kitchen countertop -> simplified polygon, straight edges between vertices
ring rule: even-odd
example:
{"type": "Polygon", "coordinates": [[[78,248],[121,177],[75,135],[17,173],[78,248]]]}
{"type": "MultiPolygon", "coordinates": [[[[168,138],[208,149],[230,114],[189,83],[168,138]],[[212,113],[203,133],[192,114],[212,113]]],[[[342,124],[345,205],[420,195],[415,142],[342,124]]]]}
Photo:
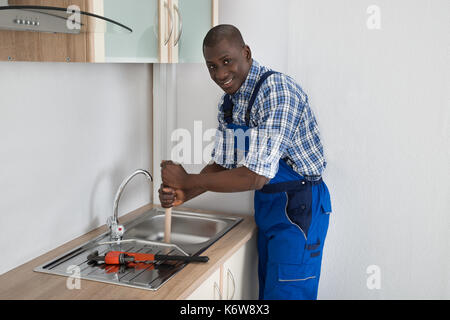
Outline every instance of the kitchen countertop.
{"type": "MultiPolygon", "coordinates": [[[[157,291],[152,291],[116,285],[81,279],[81,288],[69,290],[66,286],[67,277],[34,272],[34,268],[98,236],[107,231],[106,224],[22,265],[0,276],[0,299],[81,299],[85,300],[94,299],[139,299],[174,300],[186,298],[197,288],[235,252],[251,238],[256,233],[256,226],[252,215],[225,214],[214,211],[197,210],[177,207],[177,211],[187,211],[239,217],[245,219],[201,254],[209,257],[209,261],[205,263],[190,263],[174,276],[157,291]]],[[[147,211],[159,206],[149,204],[121,217],[119,222],[124,223],[137,217],[147,211]]]]}

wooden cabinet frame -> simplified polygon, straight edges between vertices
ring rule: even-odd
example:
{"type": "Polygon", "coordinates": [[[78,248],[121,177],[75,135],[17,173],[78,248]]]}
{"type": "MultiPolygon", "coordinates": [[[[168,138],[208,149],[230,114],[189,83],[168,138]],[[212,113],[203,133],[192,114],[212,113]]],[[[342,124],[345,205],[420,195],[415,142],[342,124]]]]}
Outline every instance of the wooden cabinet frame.
{"type": "MultiPolygon", "coordinates": [[[[93,42],[93,33],[67,34],[55,34],[38,32],[18,31],[10,31],[0,30],[0,61],[40,61],[47,62],[51,61],[60,62],[86,62],[94,60],[94,52],[91,45],[93,42]]],[[[9,4],[13,5],[31,5],[54,6],[67,8],[71,4],[79,6],[81,11],[89,11],[90,7],[90,0],[9,0],[9,4]]]]}

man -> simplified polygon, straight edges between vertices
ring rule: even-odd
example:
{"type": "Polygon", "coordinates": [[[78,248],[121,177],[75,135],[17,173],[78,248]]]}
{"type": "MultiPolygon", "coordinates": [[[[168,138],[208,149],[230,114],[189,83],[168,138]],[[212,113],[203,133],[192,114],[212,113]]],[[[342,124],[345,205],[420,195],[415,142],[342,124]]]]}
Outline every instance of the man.
{"type": "Polygon", "coordinates": [[[238,29],[230,25],[219,25],[210,30],[204,39],[203,53],[211,78],[225,93],[219,105],[219,124],[211,162],[198,174],[188,174],[181,166],[168,161],[162,163],[162,185],[159,191],[162,207],[177,206],[207,191],[220,192],[237,192],[255,190],[254,206],[256,223],[258,227],[258,247],[259,259],[258,270],[260,299],[316,299],[321,266],[322,254],[331,208],[329,192],[321,177],[326,164],[317,124],[306,95],[294,80],[283,74],[272,71],[253,60],[250,48],[244,42],[238,29]]]}

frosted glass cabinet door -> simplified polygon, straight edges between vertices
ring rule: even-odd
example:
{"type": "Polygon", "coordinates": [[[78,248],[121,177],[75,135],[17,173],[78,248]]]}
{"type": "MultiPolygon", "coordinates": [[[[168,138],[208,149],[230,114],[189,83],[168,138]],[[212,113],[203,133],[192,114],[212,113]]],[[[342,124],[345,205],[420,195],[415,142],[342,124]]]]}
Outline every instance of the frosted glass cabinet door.
{"type": "Polygon", "coordinates": [[[115,19],[130,27],[134,31],[130,34],[117,33],[111,32],[105,33],[105,62],[132,62],[155,63],[159,62],[158,21],[158,0],[103,0],[104,13],[108,18],[115,19]]]}
{"type": "MultiPolygon", "coordinates": [[[[203,57],[202,46],[203,40],[206,34],[211,28],[213,24],[213,0],[178,0],[179,14],[181,16],[182,28],[181,35],[177,44],[178,50],[178,62],[204,62],[203,57]]],[[[177,14],[176,9],[174,14],[177,14]]],[[[177,36],[180,34],[177,31],[177,36]]]]}

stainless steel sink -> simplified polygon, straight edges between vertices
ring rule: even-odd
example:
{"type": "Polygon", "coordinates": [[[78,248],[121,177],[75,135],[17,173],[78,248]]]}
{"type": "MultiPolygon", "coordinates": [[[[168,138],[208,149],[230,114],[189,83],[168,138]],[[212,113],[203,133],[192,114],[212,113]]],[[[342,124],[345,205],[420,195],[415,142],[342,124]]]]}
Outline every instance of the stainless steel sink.
{"type": "Polygon", "coordinates": [[[139,263],[137,267],[94,265],[88,264],[87,256],[97,250],[100,255],[111,250],[176,255],[198,255],[204,251],[240,222],[241,218],[230,217],[172,210],[172,223],[171,244],[163,243],[164,233],[164,221],[165,217],[163,209],[152,209],[124,225],[126,231],[123,236],[123,240],[119,242],[110,242],[110,233],[108,232],[38,267],[33,271],[73,277],[74,271],[78,267],[80,278],[156,291],[160,287],[184,267],[187,263],[181,262],[168,264],[164,263],[158,263],[143,265],[139,263]]]}
{"type": "MultiPolygon", "coordinates": [[[[242,219],[220,217],[213,215],[172,211],[171,242],[177,245],[191,255],[196,254],[203,251],[228,231],[242,219]]],[[[123,237],[124,240],[129,239],[136,239],[163,242],[164,236],[164,232],[165,212],[161,209],[157,209],[124,226],[126,231],[123,237]]]]}

